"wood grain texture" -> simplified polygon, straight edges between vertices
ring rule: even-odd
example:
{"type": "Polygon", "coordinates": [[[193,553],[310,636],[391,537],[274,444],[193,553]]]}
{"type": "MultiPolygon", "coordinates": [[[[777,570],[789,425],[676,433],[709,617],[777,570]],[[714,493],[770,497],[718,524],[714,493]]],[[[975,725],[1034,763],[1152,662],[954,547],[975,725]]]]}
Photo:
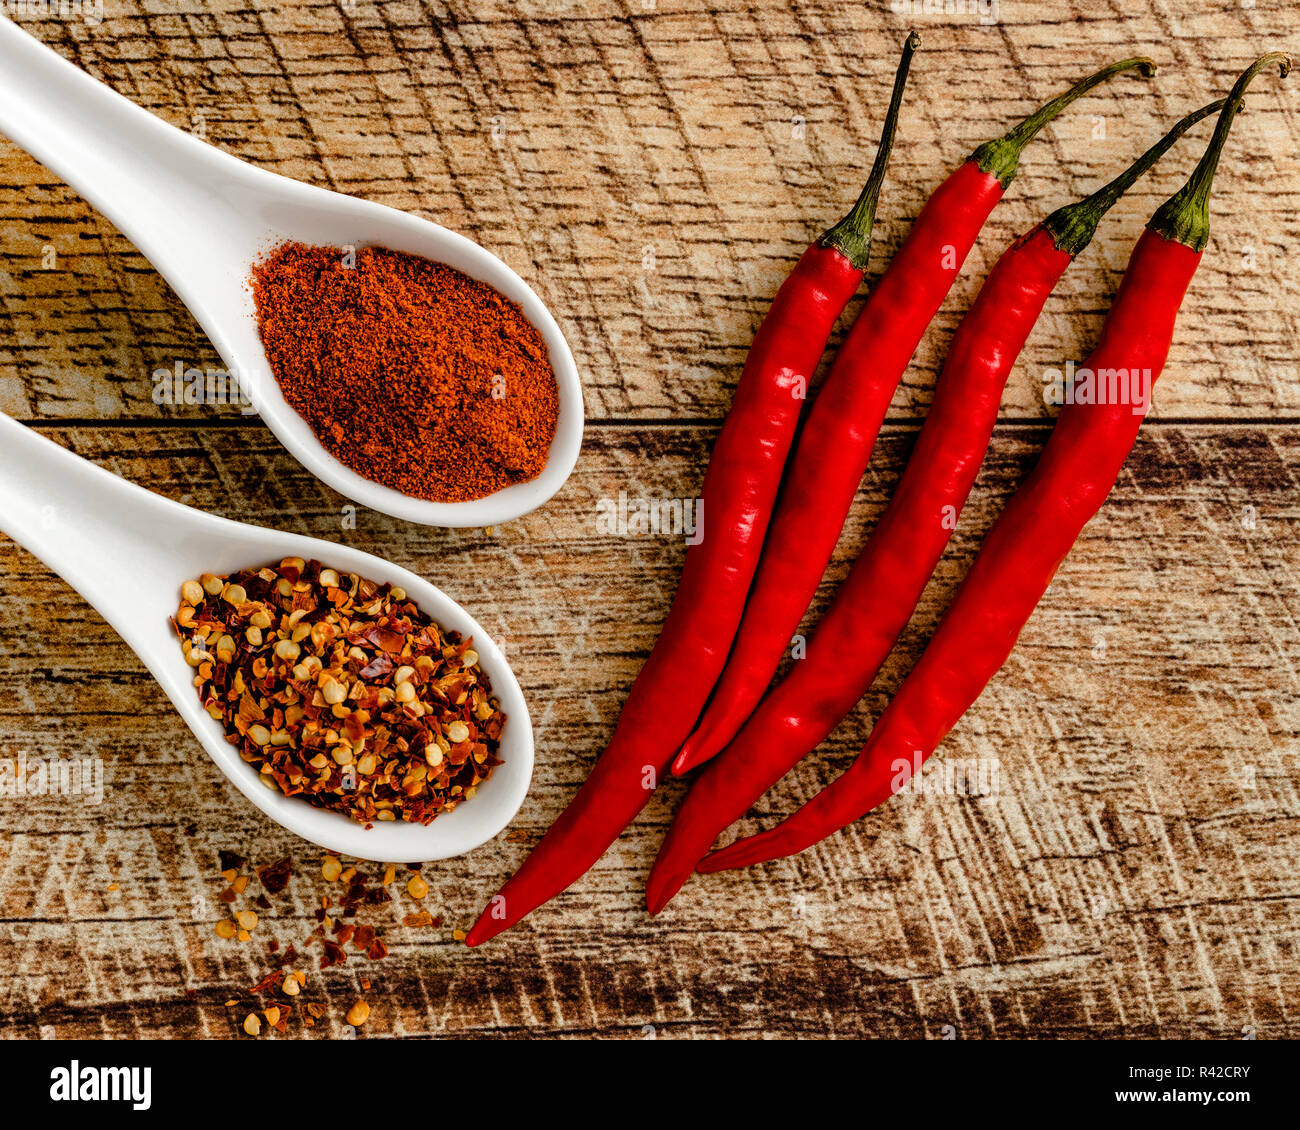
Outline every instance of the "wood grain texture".
{"type": "MultiPolygon", "coordinates": [[[[510,832],[466,858],[426,867],[438,930],[391,929],[388,959],[311,972],[304,995],[329,1009],[312,1036],[343,1035],[343,1013],[361,994],[373,1004],[367,1035],[1089,1037],[1300,1035],[1300,397],[1296,375],[1300,170],[1296,88],[1262,76],[1221,169],[1212,243],[1189,296],[1153,414],[1110,500],[1076,547],[1002,672],[943,746],[944,758],[997,761],[997,797],[903,797],[806,854],[749,871],[695,879],[657,919],[644,914],[643,881],[684,785],[670,782],[587,878],[492,944],[471,952],[452,940],[543,833],[599,754],[669,605],[685,547],[672,537],[611,538],[596,524],[600,499],[693,497],[755,325],[799,250],[848,205],[869,165],[901,35],[914,22],[923,36],[883,205],[873,271],[888,259],[929,190],[974,146],[1104,60],[1147,51],[1163,65],[1152,84],[1125,79],[1093,95],[1036,142],[909,371],[808,624],[812,624],[886,500],[909,450],[952,330],[1002,246],[1049,210],[1107,179],[1184,111],[1222,94],[1243,63],[1293,30],[1295,4],[1002,3],[996,20],[894,14],[888,3],[697,0],[152,4],[120,0],[101,22],[23,20],[38,37],[146,108],[263,167],[420,213],[481,240],[528,278],[558,316],[579,360],[591,424],[577,472],[542,511],[491,532],[424,530],[363,510],[349,529],[342,499],[302,471],[259,423],[232,410],[155,408],[149,373],[177,362],[218,365],[210,344],[147,262],[72,190],[8,143],[0,142],[0,406],[83,456],[163,495],[234,518],[343,541],[406,564],[461,600],[506,645],[534,712],[539,754],[533,789],[510,832]]],[[[106,770],[105,799],[0,796],[0,1033],[11,1036],[236,1037],[271,938],[302,944],[322,892],[313,852],[259,816],[211,765],[126,645],[45,566],[0,540],[0,757],[99,757],[106,770]],[[248,945],[217,939],[220,848],[266,863],[291,853],[300,872],[248,945]]],[[[1123,202],[1051,301],[1012,379],[995,442],[963,521],[900,646],[855,716],[750,812],[741,831],[769,826],[846,766],[931,630],[994,516],[1045,441],[1042,372],[1086,353],[1141,223],[1189,169],[1204,132],[1195,134],[1123,202]]]]}

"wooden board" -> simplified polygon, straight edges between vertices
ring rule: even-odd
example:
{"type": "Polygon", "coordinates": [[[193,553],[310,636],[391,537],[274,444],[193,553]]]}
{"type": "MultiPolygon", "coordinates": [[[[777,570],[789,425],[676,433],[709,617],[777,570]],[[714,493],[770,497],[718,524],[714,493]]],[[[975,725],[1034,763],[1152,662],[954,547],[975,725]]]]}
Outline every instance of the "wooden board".
{"type": "MultiPolygon", "coordinates": [[[[1188,300],[1153,413],[1111,499],[1077,545],[1006,667],[944,746],[945,757],[997,761],[998,796],[902,798],[802,857],[693,881],[657,919],[643,911],[643,880],[684,786],[671,782],[587,878],[496,942],[471,952],[453,940],[561,810],[599,753],[669,604],[685,547],[673,537],[609,538],[596,523],[602,498],[693,496],[755,324],[799,249],[849,203],[867,169],[906,19],[878,3],[519,2],[140,5],[123,0],[101,23],[24,21],[38,37],[147,108],[266,168],[412,210],[481,239],[532,281],[565,326],[584,379],[590,425],[578,471],[551,505],[492,532],[423,530],[363,510],[347,529],[343,500],[302,471],[258,422],[232,410],[156,408],[149,399],[154,368],[219,362],[201,332],[145,260],[71,189],[8,143],[0,144],[0,408],[130,481],[225,516],[339,540],[400,561],[444,587],[505,641],[535,715],[539,756],[534,785],[512,831],[466,858],[425,867],[437,929],[400,926],[409,897],[380,908],[391,956],[310,973],[303,996],[326,1007],[311,1035],[340,1035],[352,1000],[373,1004],[366,1035],[1272,1037],[1300,1035],[1300,693],[1298,314],[1296,90],[1264,76],[1230,142],[1214,204],[1214,237],[1188,300]]],[[[0,1032],[15,1036],[238,1036],[272,939],[302,945],[324,893],[317,854],[258,815],[210,764],[125,644],[43,565],[0,540],[0,756],[99,758],[104,799],[0,796],[0,1032]],[[217,939],[220,848],[265,864],[289,853],[298,873],[247,943],[217,939]]],[[[846,569],[905,462],[952,327],[1011,236],[1118,170],[1181,113],[1222,93],[1248,58],[1286,38],[1295,6],[1200,8],[1005,3],[997,23],[927,17],[878,232],[878,270],[930,189],[975,145],[1102,61],[1146,50],[1163,65],[1153,82],[1118,81],[1050,128],[1033,148],[908,373],[809,623],[846,569]]],[[[856,715],[747,816],[742,831],[769,826],[846,766],[931,629],[993,518],[1046,439],[1043,371],[1085,354],[1141,223],[1191,166],[1205,128],[1124,202],[1054,297],[1012,379],[994,446],[954,541],[895,655],[856,715]]]]}

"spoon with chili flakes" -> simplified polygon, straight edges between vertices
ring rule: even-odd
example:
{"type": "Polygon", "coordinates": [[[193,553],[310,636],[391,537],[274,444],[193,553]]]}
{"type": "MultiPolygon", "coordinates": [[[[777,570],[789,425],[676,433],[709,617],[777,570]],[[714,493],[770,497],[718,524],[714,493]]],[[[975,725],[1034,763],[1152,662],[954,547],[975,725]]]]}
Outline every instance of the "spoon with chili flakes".
{"type": "MultiPolygon", "coordinates": [[[[212,342],[238,389],[290,453],[322,482],[372,509],[414,522],[443,527],[483,527],[515,519],[548,501],[566,481],[580,453],[584,412],[580,380],[564,335],[541,299],[508,265],[474,241],[409,213],[304,183],[255,167],[156,117],[82,71],[0,14],[0,131],[72,186],[136,245],[180,297],[212,342]],[[308,341],[282,328],[265,348],[252,279],[255,270],[284,247],[335,252],[333,277],[350,295],[372,254],[381,251],[461,277],[464,290],[482,291],[470,308],[479,312],[508,307],[537,362],[524,379],[511,374],[512,343],[486,334],[472,346],[450,333],[427,345],[449,370],[468,368],[472,353],[477,383],[454,411],[434,398],[418,399],[420,426],[440,440],[426,443],[419,428],[394,429],[398,410],[380,408],[393,398],[384,374],[368,379],[377,360],[401,372],[406,330],[419,320],[416,309],[391,300],[375,315],[372,295],[347,300],[385,325],[384,346],[339,359],[328,375],[387,390],[362,412],[354,388],[323,390],[314,399],[347,406],[348,430],[338,435],[313,415],[313,404],[293,371],[314,365],[308,341]],[[481,497],[419,493],[411,452],[429,450],[428,462],[462,457],[471,468],[491,464],[501,472],[475,485],[491,492],[481,497]],[[546,428],[528,428],[527,459],[518,459],[523,439],[503,422],[521,418],[549,362],[555,385],[547,388],[546,428]],[[353,458],[364,446],[386,451],[396,430],[406,444],[378,472],[353,458]],[[469,452],[457,441],[469,434],[469,452]],[[469,422],[491,420],[476,431],[469,422]]],[[[302,310],[327,319],[338,311],[318,306],[320,288],[301,283],[277,309],[277,323],[293,323],[302,310]]]]}
{"type": "Polygon", "coordinates": [[[534,755],[529,709],[504,653],[468,612],[427,581],[383,559],[343,545],[234,522],[174,502],[118,478],[0,413],[0,529],[59,574],[97,610],[143,661],[218,767],[257,808],[289,830],[338,854],[403,862],[429,861],[463,854],[499,834],[515,816],[530,784],[534,755]]]}

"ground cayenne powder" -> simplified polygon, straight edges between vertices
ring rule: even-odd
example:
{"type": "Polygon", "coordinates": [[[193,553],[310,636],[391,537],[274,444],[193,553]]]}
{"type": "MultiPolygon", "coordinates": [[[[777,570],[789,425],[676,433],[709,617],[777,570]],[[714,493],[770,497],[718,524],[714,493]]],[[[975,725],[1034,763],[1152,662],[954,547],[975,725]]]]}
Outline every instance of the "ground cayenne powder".
{"type": "Polygon", "coordinates": [[[558,418],[558,389],[543,338],[514,303],[489,286],[443,264],[383,248],[346,249],[286,243],[253,268],[252,286],[261,338],[286,401],[306,420],[328,451],[362,476],[417,498],[445,503],[472,500],[537,476],[544,467],[558,418]]]}

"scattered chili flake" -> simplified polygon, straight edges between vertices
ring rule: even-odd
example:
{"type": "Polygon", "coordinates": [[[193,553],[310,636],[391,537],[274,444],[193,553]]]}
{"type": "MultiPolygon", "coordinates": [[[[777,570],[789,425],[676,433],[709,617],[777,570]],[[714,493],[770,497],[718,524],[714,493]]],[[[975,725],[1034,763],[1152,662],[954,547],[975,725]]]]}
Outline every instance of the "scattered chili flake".
{"type": "MultiPolygon", "coordinates": [[[[246,861],[243,857],[233,852],[223,850],[218,852],[219,858],[219,870],[223,872],[232,871],[237,873],[242,868],[246,861]]],[[[228,881],[232,880],[234,876],[229,876],[228,881]]]]}
{"type": "Polygon", "coordinates": [[[260,981],[253,986],[251,990],[252,994],[261,994],[266,992],[272,988],[276,983],[280,976],[279,968],[269,973],[260,981]]]}
{"type": "Polygon", "coordinates": [[[346,953],[340,945],[328,939],[322,939],[322,944],[324,951],[320,959],[320,968],[324,970],[334,965],[346,963],[347,959],[346,953]]]}
{"type": "MultiPolygon", "coordinates": [[[[321,895],[317,917],[318,925],[300,945],[304,950],[319,942],[323,952],[320,961],[321,970],[346,963],[349,944],[372,961],[386,958],[390,952],[384,936],[387,926],[383,923],[344,921],[344,917],[364,906],[393,901],[383,886],[370,886],[380,877],[364,871],[364,860],[347,867],[336,857],[326,856],[350,876],[337,900],[321,895]]],[[[263,997],[261,1013],[250,1013],[256,1028],[250,1035],[260,1034],[263,1025],[283,1034],[295,1008],[289,1002],[297,999],[306,985],[307,973],[291,967],[300,962],[299,948],[291,943],[282,946],[278,939],[268,939],[267,954],[274,967],[250,989],[254,996],[263,997]]],[[[255,912],[244,909],[234,912],[235,918],[223,920],[216,925],[218,935],[248,940],[250,930],[266,925],[255,912]]],[[[294,869],[288,857],[267,866],[252,868],[266,886],[267,876],[274,887],[283,875],[286,889],[294,869]]],[[[301,1002],[301,1024],[312,1028],[324,1014],[323,1005],[301,1002]]],[[[406,926],[440,925],[441,919],[431,916],[426,909],[401,919],[406,926]]],[[[395,878],[396,866],[387,863],[380,874],[390,882],[395,878]]],[[[364,992],[370,992],[370,980],[362,977],[359,984],[364,992]]],[[[226,1007],[235,1007],[239,1003],[237,997],[225,1001],[226,1007]]],[[[195,990],[186,990],[188,998],[197,999],[195,990]]]]}
{"type": "Polygon", "coordinates": [[[429,893],[429,888],[427,882],[418,874],[414,874],[408,882],[407,887],[407,892],[413,899],[420,900],[424,899],[429,893]]]}
{"type": "Polygon", "coordinates": [[[267,892],[274,894],[283,892],[287,887],[292,873],[291,858],[285,857],[270,865],[259,869],[257,873],[262,885],[267,892]]]}

